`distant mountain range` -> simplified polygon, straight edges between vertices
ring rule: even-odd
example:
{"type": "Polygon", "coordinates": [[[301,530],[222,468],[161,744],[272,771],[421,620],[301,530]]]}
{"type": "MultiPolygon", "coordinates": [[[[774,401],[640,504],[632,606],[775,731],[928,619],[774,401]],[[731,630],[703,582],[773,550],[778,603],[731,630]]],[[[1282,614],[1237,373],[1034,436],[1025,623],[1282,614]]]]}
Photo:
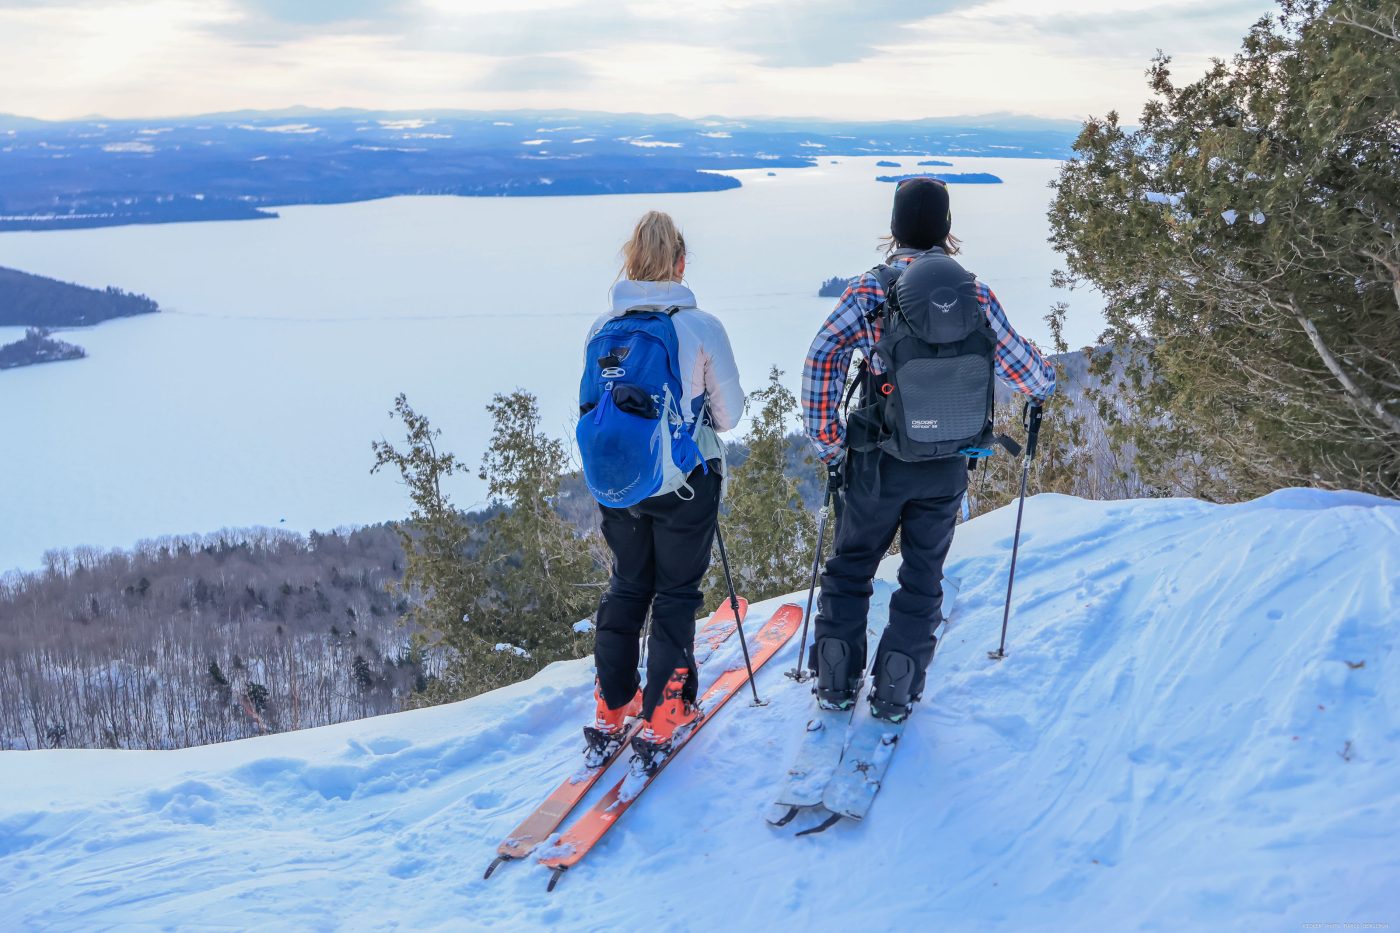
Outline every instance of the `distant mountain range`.
{"type": "Polygon", "coordinates": [[[737,187],[740,181],[717,170],[811,166],[824,157],[884,155],[1067,158],[1079,124],[1006,114],[866,123],[773,118],[742,119],[569,111],[429,111],[395,112],[296,108],[277,111],[247,111],[168,119],[47,121],[0,114],[0,230],[43,230],[178,221],[248,219],[276,216],[269,208],[292,204],[338,203],[409,194],[508,196],[705,191],[737,187]]]}

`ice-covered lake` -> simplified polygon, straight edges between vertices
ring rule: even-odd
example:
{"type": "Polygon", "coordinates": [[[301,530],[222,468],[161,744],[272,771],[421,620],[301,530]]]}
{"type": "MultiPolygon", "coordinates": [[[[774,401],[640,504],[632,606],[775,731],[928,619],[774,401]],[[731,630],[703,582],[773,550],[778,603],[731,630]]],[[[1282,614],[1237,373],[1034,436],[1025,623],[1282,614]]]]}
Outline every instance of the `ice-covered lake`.
{"type": "MultiPolygon", "coordinates": [[[[524,387],[538,395],[547,429],[571,436],[584,329],[605,304],[620,245],[643,210],[662,208],[678,218],[692,252],[686,280],[728,327],[747,389],[758,388],[774,364],[795,389],[805,349],[833,301],[815,296],[822,279],[855,274],[875,263],[894,187],[876,181],[875,159],[843,159],[814,168],[742,171],[743,188],[714,193],[509,199],[417,197],[344,205],[282,208],[279,220],[125,227],[65,232],[0,234],[0,264],[91,286],[113,285],[158,299],[165,313],[68,332],[64,338],[89,350],[88,360],[0,372],[0,567],[35,567],[47,548],[79,545],[128,546],[140,538],[258,524],[303,530],[386,520],[406,514],[406,497],[392,476],[370,476],[370,440],[397,434],[387,410],[401,391],[443,431],[443,444],[474,466],[490,432],[484,407],[494,392],[524,387]]],[[[965,240],[964,264],[994,287],[1017,327],[1046,347],[1045,312],[1061,295],[1048,284],[1058,259],[1046,241],[1053,161],[966,158],[947,171],[993,171],[1007,183],[953,188],[954,231],[965,240]]],[[[1070,343],[1089,343],[1100,329],[1100,300],[1078,292],[1071,300],[1070,343]]],[[[459,505],[481,505],[485,487],[470,474],[451,489],[459,505]]],[[[0,342],[17,339],[23,331],[0,327],[0,342]]]]}

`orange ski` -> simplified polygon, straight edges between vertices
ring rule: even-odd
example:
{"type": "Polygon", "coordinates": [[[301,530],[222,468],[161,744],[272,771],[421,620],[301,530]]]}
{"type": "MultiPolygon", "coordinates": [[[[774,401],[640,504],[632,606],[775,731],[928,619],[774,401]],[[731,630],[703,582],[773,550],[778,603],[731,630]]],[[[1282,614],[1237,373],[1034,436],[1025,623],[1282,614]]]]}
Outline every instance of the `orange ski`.
{"type": "MultiPolygon", "coordinates": [[[[641,728],[638,720],[630,726],[623,740],[612,756],[595,768],[582,767],[563,781],[498,847],[496,857],[483,874],[488,879],[496,868],[504,862],[525,857],[554,832],[610,766],[630,744],[630,739],[641,728]]],[[[698,629],[696,639],[696,661],[699,666],[735,631],[737,625],[730,603],[726,600],[698,629]]],[[[746,600],[738,599],[740,619],[746,614],[748,604],[746,600]]]]}
{"type": "MultiPolygon", "coordinates": [[[[700,698],[701,716],[690,726],[678,731],[672,748],[653,773],[645,776],[629,773],[602,798],[581,815],[539,862],[553,871],[547,888],[552,891],[563,872],[579,862],[598,842],[617,820],[694,735],[709,721],[726,701],[744,688],[749,679],[747,670],[741,665],[722,673],[700,698]]],[[[754,636],[755,647],[752,656],[752,665],[756,673],[790,638],[801,624],[803,613],[800,606],[785,603],[754,636]]]]}

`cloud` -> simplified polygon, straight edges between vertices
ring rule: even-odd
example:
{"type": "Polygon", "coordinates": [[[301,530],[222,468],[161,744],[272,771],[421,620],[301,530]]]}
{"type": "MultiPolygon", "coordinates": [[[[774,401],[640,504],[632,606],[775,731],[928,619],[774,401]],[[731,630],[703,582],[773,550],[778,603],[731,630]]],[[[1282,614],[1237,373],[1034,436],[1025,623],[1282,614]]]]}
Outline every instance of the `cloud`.
{"type": "Polygon", "coordinates": [[[232,5],[233,19],[209,24],[207,31],[215,37],[256,44],[275,44],[311,36],[330,34],[395,38],[404,35],[422,13],[415,0],[234,0],[232,5]]]}
{"type": "Polygon", "coordinates": [[[411,11],[415,5],[405,0],[241,0],[238,4],[247,13],[270,21],[294,25],[316,26],[396,19],[411,11]]]}
{"type": "Polygon", "coordinates": [[[729,46],[755,55],[759,64],[771,67],[816,67],[864,60],[883,46],[907,40],[900,29],[943,14],[980,5],[978,0],[908,0],[892,3],[850,2],[846,0],[779,0],[736,9],[722,25],[720,39],[729,46]]]}
{"type": "Polygon", "coordinates": [[[646,3],[600,3],[590,0],[546,9],[522,10],[514,15],[467,13],[450,22],[438,22],[408,40],[436,48],[499,55],[550,55],[609,48],[680,44],[746,54],[766,68],[813,67],[864,60],[890,41],[900,41],[900,28],[955,10],[977,7],[986,0],[907,0],[903,3],[871,4],[858,0],[756,0],[747,4],[716,7],[646,3]]]}
{"type": "Polygon", "coordinates": [[[584,87],[593,83],[595,75],[592,69],[577,60],[563,56],[546,55],[521,58],[508,58],[500,61],[478,82],[474,82],[475,89],[501,91],[522,91],[549,90],[584,87]]]}
{"type": "Polygon", "coordinates": [[[990,13],[982,21],[1018,36],[1034,36],[1100,59],[1113,55],[1141,59],[1144,51],[1156,48],[1182,55],[1204,54],[1226,57],[1236,50],[1247,29],[1261,16],[1277,9],[1273,0],[1196,0],[1192,2],[1166,2],[1135,9],[1041,13],[990,13]]]}
{"type": "Polygon", "coordinates": [[[1157,46],[1173,54],[1183,77],[1205,67],[1209,55],[1229,56],[1255,18],[1275,7],[1270,0],[1082,0],[1063,5],[1037,0],[916,0],[884,5],[861,0],[747,0],[670,4],[642,0],[126,0],[0,0],[0,110],[63,117],[102,111],[122,116],[283,107],[292,102],[329,107],[351,105],[383,109],[518,106],[687,113],[774,114],[893,118],[1002,110],[1068,117],[1111,109],[1136,112],[1146,94],[1142,73],[1157,46]]]}

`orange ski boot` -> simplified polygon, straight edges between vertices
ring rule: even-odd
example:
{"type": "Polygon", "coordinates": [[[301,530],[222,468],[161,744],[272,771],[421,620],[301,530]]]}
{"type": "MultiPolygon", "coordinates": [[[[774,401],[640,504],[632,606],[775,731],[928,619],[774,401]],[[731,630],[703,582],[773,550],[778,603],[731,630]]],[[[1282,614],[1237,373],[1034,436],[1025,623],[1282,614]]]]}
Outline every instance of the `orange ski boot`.
{"type": "Polygon", "coordinates": [[[626,720],[640,716],[643,700],[639,689],[632,699],[621,707],[614,709],[608,706],[598,686],[595,681],[595,720],[591,726],[585,726],[583,731],[587,744],[585,751],[585,762],[587,767],[598,767],[609,761],[620,746],[626,734],[626,720]]]}
{"type": "Polygon", "coordinates": [[[689,668],[676,668],[664,688],[662,698],[649,718],[644,720],[641,732],[632,739],[632,747],[635,754],[633,762],[637,769],[646,774],[654,773],[669,752],[677,732],[689,726],[699,718],[699,707],[684,698],[684,688],[690,676],[689,668]]]}

